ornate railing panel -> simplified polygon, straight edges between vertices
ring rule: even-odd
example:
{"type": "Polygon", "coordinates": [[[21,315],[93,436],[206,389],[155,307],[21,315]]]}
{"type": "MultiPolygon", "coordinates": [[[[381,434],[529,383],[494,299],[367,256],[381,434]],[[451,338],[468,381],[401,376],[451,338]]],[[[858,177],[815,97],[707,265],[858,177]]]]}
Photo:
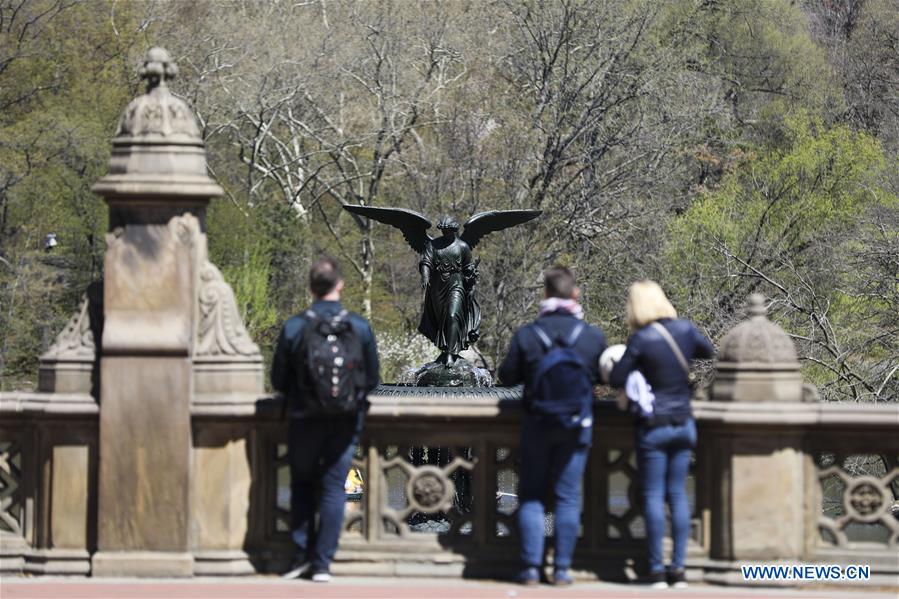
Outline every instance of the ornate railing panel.
{"type": "Polygon", "coordinates": [[[25,504],[22,483],[23,440],[20,436],[10,437],[0,441],[0,535],[25,539],[25,504]]]}
{"type": "Polygon", "coordinates": [[[899,451],[893,449],[890,453],[878,454],[869,454],[838,452],[820,452],[816,457],[817,475],[821,485],[821,513],[818,522],[819,532],[817,546],[823,549],[874,549],[899,550],[899,451]]]}
{"type": "MultiPolygon", "coordinates": [[[[479,396],[470,392],[463,397],[438,390],[423,402],[418,388],[407,394],[391,388],[373,399],[363,440],[354,464],[364,479],[364,492],[347,505],[345,528],[336,568],[348,571],[370,571],[375,559],[384,573],[415,572],[415,564],[421,564],[421,573],[436,573],[424,567],[453,572],[482,572],[494,575],[517,567],[517,529],[514,518],[518,503],[520,406],[515,391],[497,388],[479,396]]],[[[597,427],[586,476],[582,528],[575,560],[578,567],[616,578],[642,565],[645,531],[640,504],[631,418],[614,410],[608,401],[597,406],[597,427]]],[[[289,559],[289,474],[283,424],[266,418],[257,437],[268,483],[258,485],[266,507],[265,528],[257,538],[269,556],[267,568],[276,569],[289,559]]],[[[702,524],[707,507],[705,497],[690,497],[696,513],[691,555],[707,556],[702,524]]],[[[547,535],[553,536],[553,516],[548,502],[547,535]]],[[[701,459],[694,466],[694,476],[700,476],[701,459]]]]}

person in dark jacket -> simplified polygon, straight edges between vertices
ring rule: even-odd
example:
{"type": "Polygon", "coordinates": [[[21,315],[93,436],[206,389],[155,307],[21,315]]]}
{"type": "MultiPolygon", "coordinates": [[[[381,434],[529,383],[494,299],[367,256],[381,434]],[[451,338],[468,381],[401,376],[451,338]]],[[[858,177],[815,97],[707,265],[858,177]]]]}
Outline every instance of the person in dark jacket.
{"type": "Polygon", "coordinates": [[[630,287],[627,305],[627,320],[632,333],[625,352],[610,373],[610,385],[616,388],[624,388],[630,373],[636,370],[643,374],[654,396],[651,414],[641,414],[636,425],[636,440],[650,563],[650,581],[654,588],[664,588],[670,584],[678,588],[686,586],[684,571],[687,541],[690,527],[690,515],[685,486],[691,455],[697,436],[690,403],[692,393],[689,378],[689,365],[694,359],[711,358],[714,354],[714,346],[689,320],[680,319],[659,285],[651,281],[640,281],[630,287]],[[663,562],[662,545],[665,528],[665,501],[667,497],[672,518],[673,556],[667,573],[663,562]]]}
{"type": "MultiPolygon", "coordinates": [[[[555,505],[555,546],[553,584],[563,585],[571,583],[570,568],[580,523],[581,499],[581,483],[592,438],[592,411],[573,429],[547,422],[533,412],[531,397],[534,376],[547,349],[538,336],[535,325],[552,339],[569,338],[582,321],[584,313],[577,301],[579,294],[573,274],[566,267],[556,266],[544,272],[545,299],[541,302],[539,316],[534,323],[520,328],[514,334],[509,352],[497,371],[502,384],[509,386],[524,384],[524,414],[522,420],[520,451],[521,462],[518,519],[521,541],[521,558],[524,567],[520,575],[520,583],[535,584],[539,582],[544,550],[545,520],[544,498],[551,489],[555,505]]],[[[605,336],[598,327],[585,325],[571,347],[580,358],[593,385],[599,380],[599,357],[607,346],[605,336]]]]}
{"type": "Polygon", "coordinates": [[[346,498],[345,483],[360,436],[367,404],[364,396],[379,384],[379,365],[374,335],[368,321],[353,313],[346,313],[345,317],[361,346],[365,372],[363,388],[357,390],[357,409],[346,414],[328,415],[317,413],[308,397],[310,390],[299,385],[305,358],[301,353],[301,341],[313,315],[329,320],[343,312],[340,298],[343,287],[343,280],[337,262],[330,258],[322,258],[310,268],[310,290],[315,299],[310,309],[287,320],[282,329],[273,358],[271,377],[272,387],[283,394],[289,408],[288,449],[291,477],[291,504],[292,538],[297,547],[297,559],[284,578],[297,578],[311,573],[312,581],[325,582],[330,580],[329,567],[337,548],[343,521],[346,498]],[[314,527],[316,511],[319,516],[318,528],[314,527]]]}

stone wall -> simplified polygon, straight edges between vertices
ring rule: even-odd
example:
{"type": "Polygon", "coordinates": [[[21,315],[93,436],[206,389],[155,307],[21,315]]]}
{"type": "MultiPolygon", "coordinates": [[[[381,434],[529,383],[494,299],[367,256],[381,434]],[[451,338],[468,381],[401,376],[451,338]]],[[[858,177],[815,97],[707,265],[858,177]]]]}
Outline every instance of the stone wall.
{"type": "MultiPolygon", "coordinates": [[[[749,562],[869,563],[880,581],[896,581],[899,435],[894,434],[899,408],[894,404],[748,403],[700,401],[694,403],[700,439],[689,485],[695,499],[688,565],[691,578],[742,583],[736,566],[749,562]]],[[[439,390],[428,397],[415,390],[384,388],[374,393],[365,436],[357,461],[366,483],[362,499],[347,512],[346,529],[334,568],[337,573],[396,575],[503,575],[516,567],[514,512],[520,406],[514,390],[498,389],[490,393],[459,398],[439,390]],[[453,489],[463,489],[469,498],[460,501],[453,489]],[[435,448],[424,455],[418,447],[435,448]]],[[[90,396],[71,396],[60,404],[46,394],[0,394],[0,451],[2,567],[6,572],[88,573],[97,544],[97,407],[90,396]]],[[[280,570],[293,555],[288,535],[286,433],[278,398],[258,397],[252,408],[221,402],[214,414],[208,404],[192,404],[188,535],[193,575],[245,574],[280,570]]],[[[575,557],[579,575],[626,580],[640,573],[644,553],[630,418],[614,409],[611,401],[597,402],[597,426],[586,479],[583,534],[575,557]]]]}

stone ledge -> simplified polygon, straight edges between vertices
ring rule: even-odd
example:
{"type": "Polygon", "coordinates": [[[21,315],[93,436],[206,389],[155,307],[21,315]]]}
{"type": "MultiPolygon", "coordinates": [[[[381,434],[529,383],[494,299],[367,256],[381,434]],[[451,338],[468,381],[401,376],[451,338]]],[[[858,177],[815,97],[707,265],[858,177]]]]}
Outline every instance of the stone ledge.
{"type": "Polygon", "coordinates": [[[281,402],[280,397],[268,395],[262,395],[255,393],[203,393],[194,395],[191,402],[190,409],[191,417],[234,417],[245,418],[270,414],[279,415],[281,402]]]}
{"type": "Polygon", "coordinates": [[[862,404],[790,402],[775,402],[753,403],[704,401],[694,401],[693,410],[697,421],[708,424],[753,424],[782,427],[795,426],[862,425],[869,427],[895,430],[899,419],[899,404],[862,404]]]}
{"type": "Polygon", "coordinates": [[[91,568],[92,576],[123,577],[192,577],[194,568],[194,558],[192,554],[187,552],[130,551],[100,551],[92,555],[91,568]]]}
{"type": "Polygon", "coordinates": [[[249,554],[240,550],[193,550],[194,557],[193,572],[194,576],[242,576],[253,575],[257,573],[251,561],[249,554]]]}
{"type": "Polygon", "coordinates": [[[95,416],[99,414],[99,407],[95,398],[87,393],[55,393],[33,392],[1,392],[0,397],[0,414],[69,415],[90,415],[95,416]]]}
{"type": "MultiPolygon", "coordinates": [[[[889,403],[762,402],[754,403],[708,401],[693,401],[693,411],[698,422],[708,424],[737,425],[761,425],[777,427],[813,427],[860,426],[893,431],[899,422],[899,403],[889,403]]],[[[494,387],[462,391],[458,388],[422,388],[383,385],[370,394],[370,417],[454,417],[485,418],[517,414],[520,410],[521,389],[494,387]]],[[[97,400],[88,393],[52,393],[28,391],[0,392],[0,414],[64,416],[95,416],[100,412],[97,400]]],[[[196,394],[191,405],[191,416],[205,418],[209,417],[280,419],[282,398],[276,394],[234,393],[196,394]]],[[[603,398],[595,401],[595,409],[601,415],[629,418],[616,409],[614,400],[603,398]]]]}

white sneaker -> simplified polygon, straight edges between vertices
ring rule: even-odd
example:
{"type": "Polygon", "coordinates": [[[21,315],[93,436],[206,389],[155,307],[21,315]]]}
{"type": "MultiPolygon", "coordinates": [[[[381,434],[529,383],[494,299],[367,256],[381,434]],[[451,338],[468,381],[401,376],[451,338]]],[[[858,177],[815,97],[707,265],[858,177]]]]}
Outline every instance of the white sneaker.
{"type": "Polygon", "coordinates": [[[689,586],[687,582],[685,581],[680,581],[673,583],[672,588],[677,589],[685,589],[689,586]]]}
{"type": "Polygon", "coordinates": [[[331,581],[331,576],[329,572],[315,572],[312,577],[312,581],[318,583],[327,583],[331,581]]]}
{"type": "Polygon", "coordinates": [[[311,567],[311,563],[307,561],[303,562],[295,562],[291,569],[282,575],[282,579],[292,580],[300,577],[306,573],[309,569],[311,567]]]}
{"type": "Polygon", "coordinates": [[[668,589],[668,584],[666,578],[665,572],[657,572],[655,573],[651,573],[648,580],[650,588],[655,590],[668,589]]]}

